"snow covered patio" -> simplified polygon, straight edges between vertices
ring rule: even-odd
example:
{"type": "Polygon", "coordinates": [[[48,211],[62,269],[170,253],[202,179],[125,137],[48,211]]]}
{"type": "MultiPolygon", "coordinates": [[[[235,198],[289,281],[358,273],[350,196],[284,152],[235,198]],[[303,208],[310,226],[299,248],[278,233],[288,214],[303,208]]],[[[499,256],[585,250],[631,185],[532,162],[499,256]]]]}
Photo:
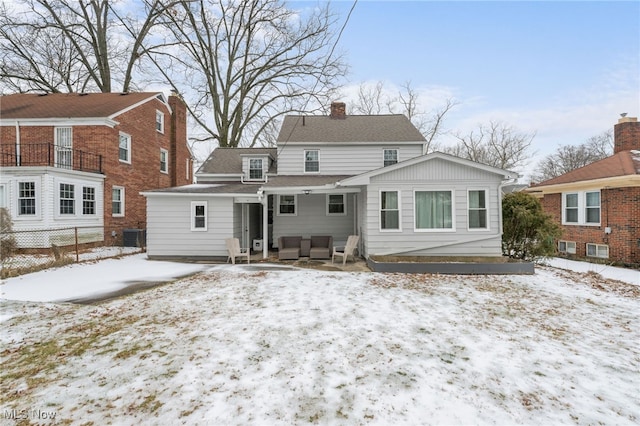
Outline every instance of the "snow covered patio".
{"type": "MultiPolygon", "coordinates": [[[[594,272],[575,272],[549,267],[537,268],[534,276],[451,276],[337,272],[310,270],[256,270],[226,265],[199,267],[200,273],[175,282],[96,305],[55,304],[2,300],[1,413],[44,411],[55,413],[55,421],[68,424],[368,424],[636,424],[640,419],[640,401],[637,396],[640,379],[640,286],[606,279],[594,272]]],[[[87,279],[100,281],[105,270],[125,270],[125,258],[98,262],[87,279]]],[[[169,262],[147,262],[138,275],[143,276],[169,262]]],[[[65,286],[60,277],[73,275],[68,269],[64,275],[48,274],[50,285],[65,286]]],[[[638,271],[630,271],[621,278],[633,282],[638,271]]],[[[166,276],[186,273],[176,268],[166,276]]]]}

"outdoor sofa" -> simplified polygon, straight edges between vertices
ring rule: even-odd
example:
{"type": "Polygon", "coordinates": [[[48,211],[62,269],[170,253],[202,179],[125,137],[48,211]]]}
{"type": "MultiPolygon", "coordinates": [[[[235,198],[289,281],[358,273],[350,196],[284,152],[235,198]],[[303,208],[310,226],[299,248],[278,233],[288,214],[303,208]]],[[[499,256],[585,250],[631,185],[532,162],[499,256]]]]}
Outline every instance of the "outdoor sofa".
{"type": "Polygon", "coordinates": [[[300,236],[284,236],[278,238],[278,256],[279,260],[295,260],[301,257],[308,257],[314,259],[328,259],[332,257],[333,243],[333,236],[312,236],[309,238],[303,238],[300,236]]]}

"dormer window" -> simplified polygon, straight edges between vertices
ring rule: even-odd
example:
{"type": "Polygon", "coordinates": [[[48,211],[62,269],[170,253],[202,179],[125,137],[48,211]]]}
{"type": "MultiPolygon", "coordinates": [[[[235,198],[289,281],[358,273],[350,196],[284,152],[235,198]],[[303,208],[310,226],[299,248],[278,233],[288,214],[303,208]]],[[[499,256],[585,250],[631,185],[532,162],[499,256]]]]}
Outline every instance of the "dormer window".
{"type": "Polygon", "coordinates": [[[263,180],[263,158],[250,158],[249,161],[249,180],[263,180]]]}

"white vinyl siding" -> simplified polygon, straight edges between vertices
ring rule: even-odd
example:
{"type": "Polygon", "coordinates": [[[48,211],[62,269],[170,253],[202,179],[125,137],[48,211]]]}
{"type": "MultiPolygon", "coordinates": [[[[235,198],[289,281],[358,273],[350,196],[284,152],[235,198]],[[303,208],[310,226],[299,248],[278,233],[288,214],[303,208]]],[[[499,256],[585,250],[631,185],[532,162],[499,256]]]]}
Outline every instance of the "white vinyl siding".
{"type": "Polygon", "coordinates": [[[207,230],[200,232],[191,232],[193,217],[191,213],[193,201],[183,197],[151,196],[147,198],[147,253],[150,257],[157,256],[174,256],[217,257],[225,260],[228,255],[224,239],[233,237],[234,223],[234,203],[232,197],[212,197],[201,202],[206,202],[205,219],[207,230]]]}
{"type": "MultiPolygon", "coordinates": [[[[304,146],[288,144],[278,151],[278,174],[285,175],[299,175],[305,173],[304,150],[320,150],[320,173],[330,175],[354,175],[381,168],[383,164],[382,146],[377,145],[330,144],[318,145],[311,144],[304,146]]],[[[404,160],[422,155],[422,144],[417,143],[398,146],[398,158],[404,160]]]]}

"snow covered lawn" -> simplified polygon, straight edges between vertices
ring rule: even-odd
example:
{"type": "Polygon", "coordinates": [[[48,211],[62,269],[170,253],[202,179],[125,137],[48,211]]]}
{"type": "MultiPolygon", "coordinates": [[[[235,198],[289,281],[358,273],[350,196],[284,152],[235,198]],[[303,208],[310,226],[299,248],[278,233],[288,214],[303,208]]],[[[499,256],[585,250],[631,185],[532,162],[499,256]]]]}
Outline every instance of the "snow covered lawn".
{"type": "Polygon", "coordinates": [[[56,415],[55,421],[64,424],[381,424],[636,424],[640,421],[640,287],[607,280],[596,274],[570,272],[548,267],[538,268],[535,276],[451,276],[326,272],[310,270],[245,271],[242,267],[220,266],[170,284],[97,305],[50,304],[2,300],[2,364],[0,416],[14,411],[35,420],[36,410],[56,415]]]}

